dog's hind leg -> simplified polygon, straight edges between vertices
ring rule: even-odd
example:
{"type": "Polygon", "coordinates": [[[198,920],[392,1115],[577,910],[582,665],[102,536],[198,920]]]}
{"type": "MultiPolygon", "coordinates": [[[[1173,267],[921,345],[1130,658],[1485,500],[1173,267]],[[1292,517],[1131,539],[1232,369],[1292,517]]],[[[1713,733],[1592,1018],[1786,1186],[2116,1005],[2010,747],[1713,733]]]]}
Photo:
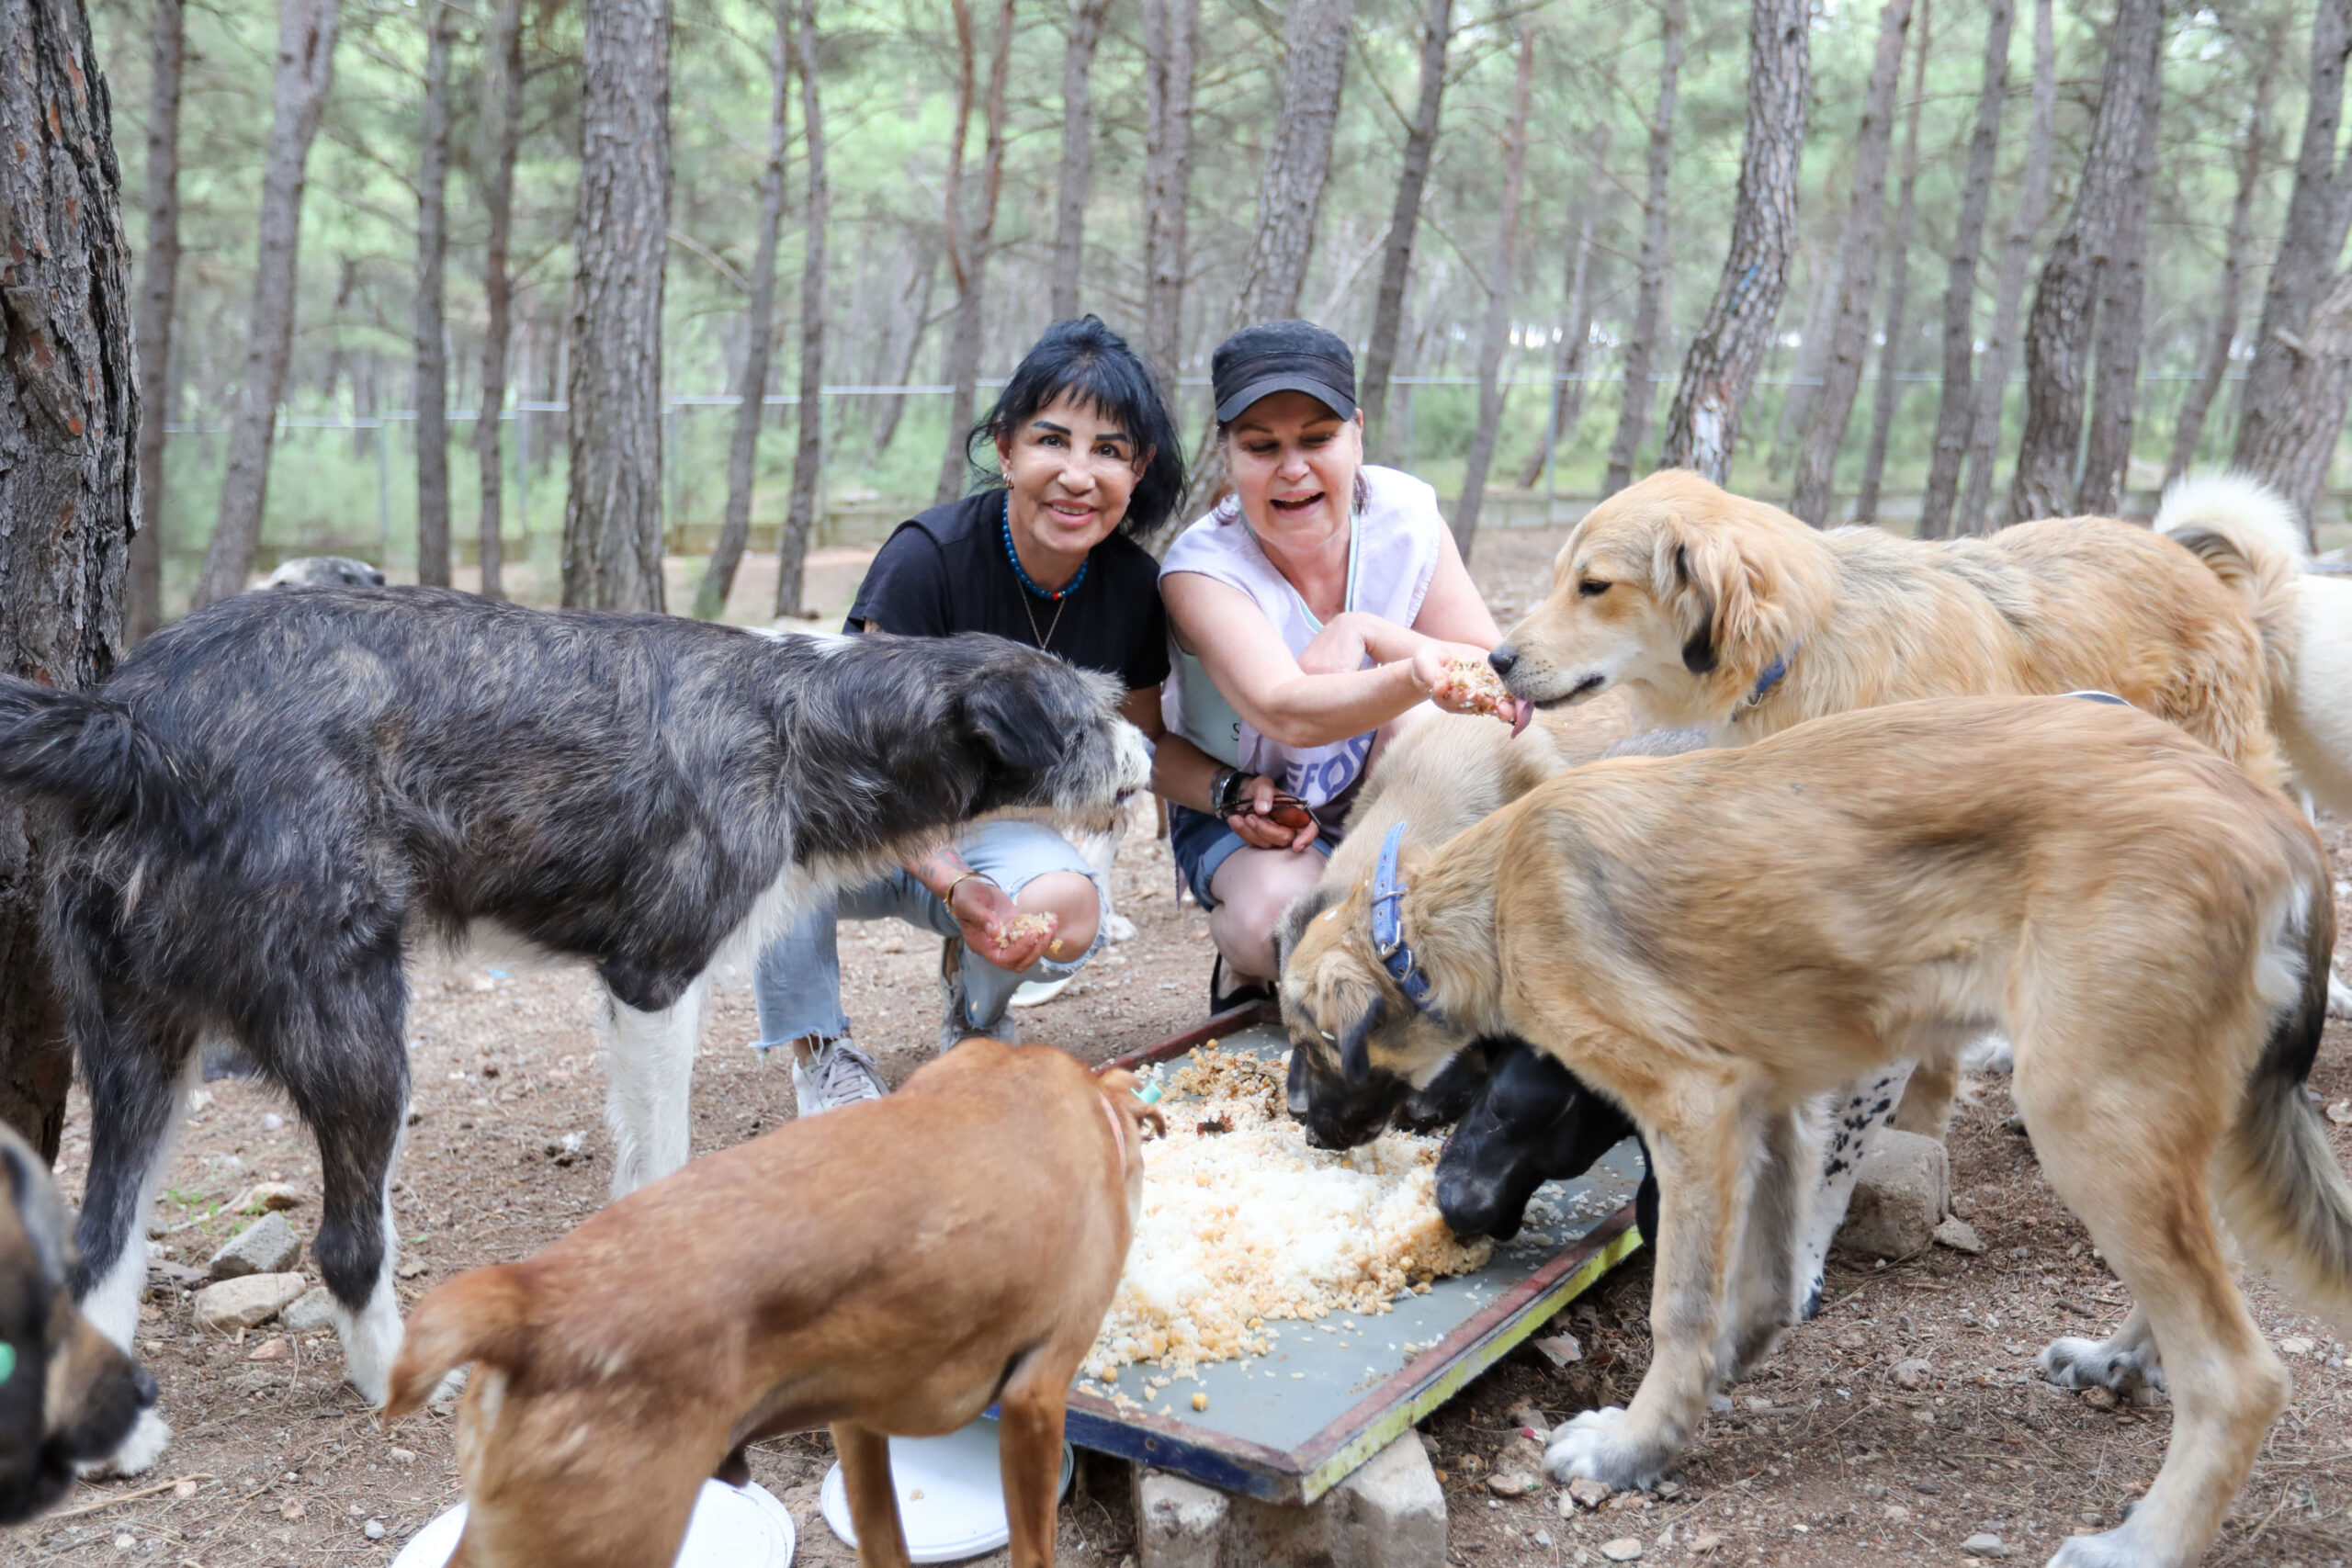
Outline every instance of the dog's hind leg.
{"type": "Polygon", "coordinates": [[[408,1100],[409,1077],[402,1032],[407,992],[396,943],[340,981],[311,989],[277,1025],[277,1037],[262,1054],[319,1142],[323,1177],[322,1217],[311,1251],[331,1292],[349,1382],[374,1405],[384,1403],[401,1330],[394,1282],[398,1238],[388,1195],[408,1100]]]}
{"type": "Polygon", "coordinates": [[[1726,1275],[1738,1265],[1757,1163],[1771,1113],[1743,1101],[1740,1085],[1727,1075],[1716,1083],[1697,1082],[1695,1069],[1686,1077],[1679,1072],[1673,1101],[1629,1105],[1645,1135],[1660,1189],[1660,1224],[1650,1311],[1654,1352],[1651,1365],[1629,1406],[1585,1412],[1556,1431],[1545,1452],[1545,1468],[1557,1482],[1586,1476],[1622,1489],[1648,1489],[1664,1477],[1700,1427],[1715,1377],[1718,1337],[1724,1321],[1726,1275]],[[1655,1114],[1671,1109],[1670,1122],[1655,1114]]]}
{"type": "MultiPolygon", "coordinates": [[[[2185,1082],[2160,1097],[2118,1091],[2104,1073],[2083,1071],[2079,1053],[2052,1066],[2019,1036],[2017,1100],[2037,1133],[2037,1154],[2055,1190],[2086,1225],[2108,1262],[2139,1303],[2138,1317],[2162,1351],[2174,1406],[2171,1441],[2150,1491],[2120,1528],[2099,1535],[2070,1538],[2050,1561],[2065,1568],[2183,1568],[2200,1560],[2255,1461],[2265,1434],[2289,1396],[2288,1376],[2258,1330],[2232,1277],[2207,1191],[2208,1173],[2223,1111],[2198,1084],[2185,1082]]],[[[2192,1047],[2133,1039],[2132,1049],[2158,1061],[2195,1061],[2192,1047]]]]}
{"type": "MultiPolygon", "coordinates": [[[[75,1017],[74,1026],[92,1102],[93,1147],[77,1233],[76,1292],[85,1317],[109,1340],[128,1352],[147,1279],[146,1224],[158,1189],[169,1168],[187,1091],[200,1084],[200,1061],[191,1032],[162,1041],[134,1039],[127,1020],[110,1011],[75,1017]]],[[[166,1448],[172,1430],[152,1408],[145,1411],[115,1453],[85,1472],[136,1475],[151,1467],[166,1448]]]]}
{"type": "Polygon", "coordinates": [[[1873,1133],[1887,1122],[1898,1103],[1906,1101],[1906,1078],[1916,1082],[1911,1066],[1899,1063],[1856,1079],[1833,1109],[1821,1153],[1819,1187],[1809,1208],[1797,1268],[1797,1316],[1809,1322],[1819,1311],[1826,1277],[1826,1259],[1849,1207],[1860,1168],[1873,1133]]]}
{"type": "Polygon", "coordinates": [[[1000,1468],[1012,1537],[1009,1568],[1052,1568],[1068,1389],[1082,1360],[1085,1346],[1073,1351],[1051,1343],[1026,1355],[1000,1393],[1000,1468]]]}
{"type": "Polygon", "coordinates": [[[680,1168],[690,1156],[690,1096],[693,1065],[701,1032],[709,981],[707,974],[696,976],[672,1006],[656,1011],[638,1010],[612,995],[603,1044],[607,1083],[607,1122],[616,1145],[611,1196],[620,1198],[680,1168]]]}
{"type": "Polygon", "coordinates": [[[1818,1279],[1801,1276],[1799,1240],[1820,1165],[1817,1150],[1806,1134],[1798,1111],[1768,1118],[1762,1125],[1759,1155],[1735,1270],[1727,1289],[1722,1335],[1716,1350],[1720,1381],[1738,1382],[1751,1375],[1784,1329],[1819,1292],[1818,1279]]]}
{"type": "Polygon", "coordinates": [[[859,1568],[912,1568],[897,1506],[886,1435],[844,1422],[835,1422],[830,1429],[842,1472],[845,1496],[857,1542],[859,1568]]]}

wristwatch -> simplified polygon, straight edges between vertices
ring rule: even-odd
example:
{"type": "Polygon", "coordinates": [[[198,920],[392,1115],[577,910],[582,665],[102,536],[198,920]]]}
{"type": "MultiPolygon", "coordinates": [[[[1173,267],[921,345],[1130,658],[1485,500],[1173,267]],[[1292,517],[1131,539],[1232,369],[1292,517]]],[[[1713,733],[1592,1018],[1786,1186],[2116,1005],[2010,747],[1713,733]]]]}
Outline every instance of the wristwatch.
{"type": "Polygon", "coordinates": [[[1238,812],[1245,787],[1256,775],[1232,767],[1221,767],[1214,776],[1211,794],[1212,814],[1219,818],[1227,818],[1238,812]]]}

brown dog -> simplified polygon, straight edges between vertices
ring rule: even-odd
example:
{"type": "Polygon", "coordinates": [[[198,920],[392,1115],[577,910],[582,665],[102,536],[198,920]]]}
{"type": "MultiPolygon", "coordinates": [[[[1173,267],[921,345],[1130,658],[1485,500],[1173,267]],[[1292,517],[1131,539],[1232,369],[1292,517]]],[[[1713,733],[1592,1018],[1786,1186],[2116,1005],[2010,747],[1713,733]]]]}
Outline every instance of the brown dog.
{"type": "Polygon", "coordinates": [[[475,1363],[458,1416],[458,1452],[469,1515],[452,1564],[473,1568],[666,1568],[680,1548],[703,1478],[747,1479],[746,1446],[772,1436],[831,1426],[865,1568],[908,1564],[888,1465],[887,1436],[947,1434],[1000,1403],[1003,1479],[1017,1568],[1052,1562],[1066,1393],[1116,1288],[1141,1198],[1140,1127],[1159,1118],[1135,1098],[1125,1072],[1096,1077],[1059,1051],[975,1039],[918,1070],[895,1095],[792,1122],[753,1142],[707,1156],[611,1206],[527,1261],[469,1270],[430,1292],[412,1314],[383,1420],[415,1410],[451,1367],[475,1363]]]}
{"type": "Polygon", "coordinates": [[[44,1162],[11,1131],[0,1125],[0,1526],[22,1522],[55,1502],[71,1485],[76,1467],[111,1454],[157,1394],[151,1376],[101,1334],[76,1310],[68,1285],[72,1249],[70,1220],[44,1162]]]}

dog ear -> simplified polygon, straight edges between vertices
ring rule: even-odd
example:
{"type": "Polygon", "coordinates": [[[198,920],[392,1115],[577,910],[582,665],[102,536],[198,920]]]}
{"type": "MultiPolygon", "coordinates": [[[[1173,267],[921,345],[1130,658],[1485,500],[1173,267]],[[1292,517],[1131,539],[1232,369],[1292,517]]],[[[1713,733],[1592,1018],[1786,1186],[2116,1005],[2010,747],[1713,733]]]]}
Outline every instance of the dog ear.
{"type": "Polygon", "coordinates": [[[1146,1104],[1136,1091],[1139,1080],[1133,1073],[1122,1068],[1107,1068],[1096,1073],[1099,1087],[1113,1107],[1140,1136],[1142,1128],[1148,1125],[1159,1138],[1168,1135],[1165,1116],[1157,1105],[1146,1104]]]}
{"type": "Polygon", "coordinates": [[[1057,713],[1043,689],[1044,670],[989,666],[981,672],[978,682],[968,691],[962,705],[968,731],[996,762],[1010,773],[1040,773],[1062,757],[1067,716],[1057,713]]]}
{"type": "Polygon", "coordinates": [[[1361,1086],[1369,1081],[1371,1075],[1368,1036],[1385,1019],[1386,1005],[1385,998],[1375,990],[1369,993],[1368,1003],[1347,1027],[1340,1043],[1339,1053],[1343,1077],[1351,1086],[1361,1086]]]}
{"type": "Polygon", "coordinates": [[[0,1129],[0,1168],[6,1171],[10,1190],[9,1195],[19,1226],[42,1278],[53,1286],[62,1286],[67,1279],[71,1257],[70,1237],[63,1204],[57,1196],[47,1169],[29,1146],[6,1129],[0,1129]]]}
{"type": "Polygon", "coordinates": [[[1674,586],[1670,592],[1676,602],[1690,602],[1683,619],[1687,633],[1681,652],[1684,664],[1692,674],[1706,674],[1714,670],[1718,662],[1714,626],[1716,605],[1713,593],[1691,572],[1687,545],[1677,542],[1672,554],[1674,586]]]}

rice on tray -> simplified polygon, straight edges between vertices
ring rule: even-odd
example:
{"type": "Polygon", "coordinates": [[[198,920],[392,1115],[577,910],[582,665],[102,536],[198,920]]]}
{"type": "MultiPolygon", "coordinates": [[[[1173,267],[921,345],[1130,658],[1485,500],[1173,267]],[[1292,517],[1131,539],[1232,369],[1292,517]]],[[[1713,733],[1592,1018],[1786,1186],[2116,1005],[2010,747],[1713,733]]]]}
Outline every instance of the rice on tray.
{"type": "Polygon", "coordinates": [[[1120,1284],[1083,1371],[1091,1379],[1115,1382],[1118,1367],[1139,1360],[1158,1360],[1164,1375],[1189,1376],[1200,1364],[1268,1353],[1271,1319],[1315,1320],[1340,1312],[1374,1315],[1433,1280],[1477,1270],[1492,1254],[1490,1240],[1464,1245],[1445,1226],[1433,1199],[1439,1140],[1393,1131],[1345,1154],[1312,1149],[1283,1109],[1286,1060],[1221,1051],[1211,1042],[1166,1081],[1168,1137],[1146,1143],[1142,1208],[1120,1284]]]}

